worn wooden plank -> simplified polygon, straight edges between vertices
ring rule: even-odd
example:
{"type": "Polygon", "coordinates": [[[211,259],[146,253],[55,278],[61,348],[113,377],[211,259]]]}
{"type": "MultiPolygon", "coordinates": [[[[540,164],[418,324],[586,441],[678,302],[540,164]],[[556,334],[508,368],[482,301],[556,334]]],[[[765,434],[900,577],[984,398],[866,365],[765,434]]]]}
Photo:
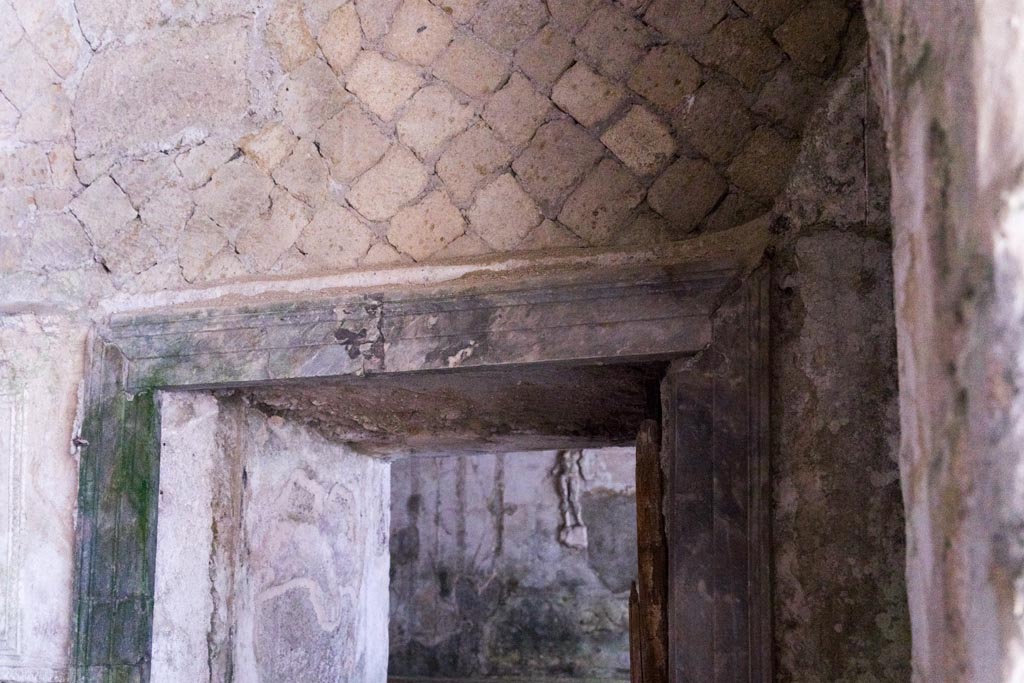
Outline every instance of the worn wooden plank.
{"type": "Polygon", "coordinates": [[[222,386],[290,379],[311,379],[375,373],[393,373],[460,367],[609,359],[665,358],[692,353],[708,344],[711,337],[710,315],[733,273],[715,269],[693,273],[622,273],[620,281],[492,292],[448,292],[434,297],[361,295],[346,299],[210,310],[181,314],[122,316],[111,322],[108,336],[130,361],[128,388],[222,386]]]}
{"type": "Polygon", "coordinates": [[[91,378],[86,397],[80,437],[80,480],[77,539],[74,663],[71,677],[76,681],[143,680],[151,654],[152,611],[154,583],[159,462],[159,418],[155,393],[150,390],[133,395],[125,390],[126,360],[115,346],[101,340],[93,344],[91,378]]]}
{"type": "Polygon", "coordinates": [[[629,646],[631,683],[643,683],[644,679],[643,672],[643,656],[641,646],[642,632],[642,619],[640,609],[637,584],[634,580],[631,584],[629,599],[629,646]]]}
{"type": "Polygon", "coordinates": [[[642,422],[636,441],[636,481],[638,560],[638,595],[642,639],[640,645],[645,683],[668,683],[668,642],[667,621],[668,575],[667,545],[663,513],[663,477],[661,465],[661,429],[658,421],[648,419],[642,422]]]}
{"type": "Polygon", "coordinates": [[[667,446],[671,463],[669,525],[669,613],[670,671],[672,683],[771,683],[770,527],[767,426],[767,306],[764,273],[759,271],[729,296],[715,313],[713,342],[696,357],[674,362],[668,372],[664,390],[667,446]]]}

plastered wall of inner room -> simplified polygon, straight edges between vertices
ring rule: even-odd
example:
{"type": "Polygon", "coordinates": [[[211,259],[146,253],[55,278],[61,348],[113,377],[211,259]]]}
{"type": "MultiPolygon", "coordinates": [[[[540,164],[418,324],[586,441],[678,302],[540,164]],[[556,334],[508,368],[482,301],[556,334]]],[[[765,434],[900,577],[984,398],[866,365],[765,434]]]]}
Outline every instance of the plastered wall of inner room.
{"type": "Polygon", "coordinates": [[[628,600],[630,585],[637,577],[636,538],[635,453],[630,447],[408,458],[392,461],[390,571],[389,678],[485,678],[502,679],[540,678],[629,680],[628,600]]]}

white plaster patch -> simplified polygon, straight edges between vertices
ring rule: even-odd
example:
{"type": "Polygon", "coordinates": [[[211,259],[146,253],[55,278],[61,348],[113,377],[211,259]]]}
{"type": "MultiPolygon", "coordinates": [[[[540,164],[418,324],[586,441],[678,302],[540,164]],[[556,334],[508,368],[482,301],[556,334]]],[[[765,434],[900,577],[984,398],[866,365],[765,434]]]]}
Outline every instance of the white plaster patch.
{"type": "Polygon", "coordinates": [[[24,397],[21,391],[4,390],[0,386],[0,560],[4,561],[0,567],[0,657],[17,657],[21,652],[21,609],[19,597],[19,572],[22,564],[23,524],[23,496],[24,422],[23,407],[24,397]]]}
{"type": "Polygon", "coordinates": [[[447,367],[452,368],[458,367],[460,366],[473,355],[477,343],[475,340],[471,340],[467,346],[447,358],[447,367]]]}

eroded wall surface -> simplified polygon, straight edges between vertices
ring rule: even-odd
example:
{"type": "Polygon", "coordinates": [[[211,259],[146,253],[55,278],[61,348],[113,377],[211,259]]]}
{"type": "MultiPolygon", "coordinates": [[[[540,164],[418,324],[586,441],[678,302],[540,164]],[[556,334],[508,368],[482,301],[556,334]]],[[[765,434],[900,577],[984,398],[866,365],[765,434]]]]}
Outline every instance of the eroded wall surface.
{"type": "Polygon", "coordinates": [[[300,426],[266,416],[236,400],[219,401],[209,394],[163,394],[162,399],[162,448],[152,674],[154,683],[179,683],[183,681],[232,681],[259,682],[340,680],[373,683],[385,680],[387,665],[389,466],[383,461],[354,453],[300,426]]]}
{"type": "Polygon", "coordinates": [[[77,384],[83,370],[86,329],[59,316],[25,316],[0,317],[0,681],[45,681],[62,679],[70,644],[74,538],[73,515],[77,493],[77,458],[69,436],[73,431],[78,393],[77,384]]]}
{"type": "Polygon", "coordinates": [[[873,60],[887,127],[893,182],[894,256],[900,367],[901,461],[909,543],[908,590],[913,619],[915,680],[984,683],[1024,679],[1024,574],[1022,454],[1024,450],[1024,200],[1024,42],[1021,35],[1024,4],[1020,0],[888,2],[869,2],[873,60]]]}
{"type": "Polygon", "coordinates": [[[884,142],[877,109],[870,92],[866,63],[841,78],[809,125],[805,143],[786,192],[778,204],[772,275],[772,407],[774,512],[776,680],[856,683],[911,680],[910,637],[904,578],[905,544],[897,452],[899,435],[891,249],[884,142]]]}
{"type": "Polygon", "coordinates": [[[529,452],[492,455],[409,458],[392,462],[390,677],[501,678],[546,677],[628,680],[628,591],[636,575],[635,455],[632,449],[612,448],[577,452],[529,452]]]}

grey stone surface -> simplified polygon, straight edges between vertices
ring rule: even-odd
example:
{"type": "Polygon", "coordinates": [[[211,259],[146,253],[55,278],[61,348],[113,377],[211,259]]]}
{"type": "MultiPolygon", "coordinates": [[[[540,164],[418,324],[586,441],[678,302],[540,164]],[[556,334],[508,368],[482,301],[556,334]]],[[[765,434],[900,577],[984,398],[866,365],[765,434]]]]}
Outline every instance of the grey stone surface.
{"type": "MultiPolygon", "coordinates": [[[[313,209],[351,208],[353,195],[367,205],[366,193],[351,190],[397,140],[414,150],[427,165],[428,187],[441,185],[461,210],[469,209],[479,191],[511,164],[547,163],[537,131],[561,119],[556,104],[587,126],[589,139],[572,136],[570,149],[556,154],[555,162],[581,154],[618,155],[646,187],[671,152],[706,155],[719,173],[735,168],[734,207],[768,206],[789,171],[790,154],[773,155],[773,183],[762,184],[743,171],[764,162],[765,153],[743,147],[754,128],[776,127],[787,140],[798,140],[807,113],[861,28],[838,3],[748,2],[751,18],[725,17],[720,1],[686,11],[665,3],[499,0],[432,3],[427,0],[272,2],[258,9],[246,0],[172,4],[56,0],[46,6],[20,0],[6,7],[0,64],[0,138],[15,145],[3,173],[17,192],[5,194],[5,264],[30,253],[24,270],[5,265],[1,275],[22,297],[43,304],[47,296],[88,299],[104,287],[134,293],[251,277],[323,274],[326,263],[288,251],[296,226],[293,211],[269,212],[257,197],[241,220],[213,218],[193,205],[232,202],[235,190],[218,183],[215,191],[205,186],[241,152],[261,170],[313,209]],[[65,210],[85,188],[123,164],[152,163],[172,158],[182,177],[167,180],[176,187],[146,208],[129,193],[139,217],[133,224],[104,228],[108,239],[93,240],[89,258],[68,257],[67,248],[49,257],[31,247],[48,232],[67,228],[65,210]],[[468,160],[458,132],[480,126],[479,117],[509,149],[481,151],[480,163],[468,160]],[[316,145],[331,169],[324,188],[316,164],[279,169],[299,143],[316,145]],[[234,254],[241,223],[283,233],[254,242],[259,253],[234,254]],[[635,105],[664,117],[665,129],[620,115],[635,105]],[[764,47],[781,35],[792,54],[776,67],[764,47]],[[434,101],[444,84],[451,87],[455,102],[434,101]],[[565,80],[588,72],[601,79],[586,83],[565,80]],[[42,154],[51,159],[52,172],[40,177],[42,154]],[[743,86],[711,63],[740,73],[743,86]],[[215,253],[196,254],[198,244],[217,246],[215,253]],[[30,187],[34,201],[21,200],[30,187]]],[[[550,182],[527,178],[537,170],[522,172],[527,194],[553,220],[581,177],[554,164],[550,182]]],[[[469,236],[456,247],[434,250],[429,261],[517,251],[524,242],[516,222],[507,236],[469,236]]],[[[616,243],[625,246],[686,238],[688,230],[616,230],[616,243]]],[[[729,208],[693,231],[728,228],[751,214],[729,208]]],[[[373,186],[383,204],[402,191],[402,174],[373,186]]],[[[634,225],[648,208],[640,203],[622,221],[634,225]]],[[[370,268],[393,246],[378,243],[370,268]]],[[[369,250],[354,263],[344,258],[336,270],[361,265],[369,250]]],[[[371,222],[389,218],[371,210],[371,222]]]]}
{"type": "Polygon", "coordinates": [[[775,577],[775,614],[778,675],[790,681],[802,679],[911,681],[910,629],[903,561],[907,553],[898,461],[896,330],[891,298],[890,224],[866,221],[865,196],[886,203],[886,185],[865,174],[864,156],[882,133],[867,92],[867,73],[860,67],[848,74],[816,117],[787,191],[772,283],[773,331],[773,425],[775,577]],[[837,658],[806,634],[829,632],[829,642],[846,654],[837,658]],[[853,454],[872,474],[866,479],[845,465],[853,454]],[[850,337],[841,331],[848,325],[865,331],[850,337]]]}
{"type": "Polygon", "coordinates": [[[526,369],[464,369],[455,377],[428,373],[416,377],[386,376],[328,381],[297,387],[256,388],[245,392],[245,396],[262,410],[313,427],[332,440],[352,445],[363,452],[386,456],[404,453],[438,453],[455,454],[503,451],[510,448],[540,450],[626,444],[635,439],[636,424],[645,417],[647,388],[661,376],[655,365],[620,364],[606,367],[537,367],[526,369]],[[572,403],[564,401],[570,395],[576,398],[572,403]]]}

